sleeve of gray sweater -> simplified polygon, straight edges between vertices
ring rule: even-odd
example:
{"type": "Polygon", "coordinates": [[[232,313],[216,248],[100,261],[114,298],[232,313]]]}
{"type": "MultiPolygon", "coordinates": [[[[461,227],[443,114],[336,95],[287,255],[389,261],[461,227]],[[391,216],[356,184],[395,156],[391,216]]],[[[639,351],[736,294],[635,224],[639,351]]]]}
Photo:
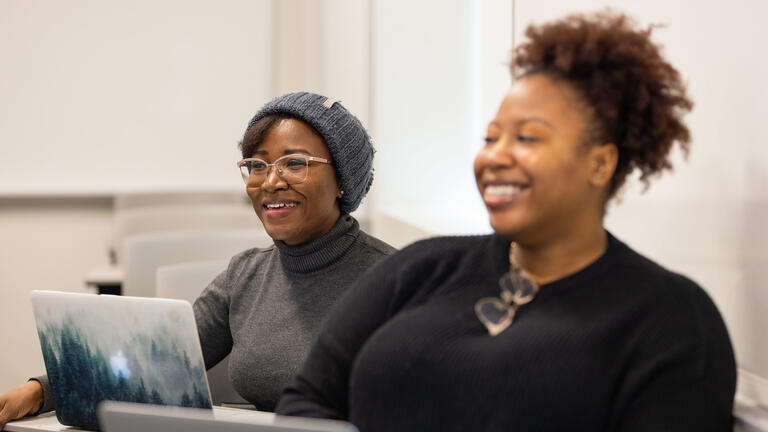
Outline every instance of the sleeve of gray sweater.
{"type": "Polygon", "coordinates": [[[195,302],[193,307],[206,369],[213,367],[228,355],[232,348],[233,342],[229,324],[230,297],[228,288],[230,272],[229,268],[214,279],[204,290],[195,302]]]}
{"type": "Polygon", "coordinates": [[[31,378],[28,380],[33,381],[31,380],[37,381],[41,384],[43,392],[43,403],[39,411],[33,415],[40,414],[54,410],[55,406],[52,396],[52,391],[49,380],[47,375],[42,375],[37,377],[31,378]]]}

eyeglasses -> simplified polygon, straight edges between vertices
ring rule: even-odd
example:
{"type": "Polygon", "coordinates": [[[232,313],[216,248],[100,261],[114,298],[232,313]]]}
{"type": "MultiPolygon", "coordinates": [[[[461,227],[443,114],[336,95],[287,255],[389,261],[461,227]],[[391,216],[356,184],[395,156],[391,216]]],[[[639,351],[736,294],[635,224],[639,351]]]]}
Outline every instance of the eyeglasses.
{"type": "Polygon", "coordinates": [[[497,336],[512,324],[518,308],[532,301],[538,292],[539,288],[538,284],[532,280],[522,275],[514,259],[514,251],[517,245],[513,242],[510,246],[510,271],[500,278],[499,283],[501,289],[500,298],[492,297],[485,297],[478,300],[474,307],[477,317],[486,328],[491,336],[497,336]]]}
{"type": "Polygon", "coordinates": [[[255,158],[249,158],[243,159],[237,162],[239,168],[243,179],[246,184],[250,182],[261,185],[267,177],[270,167],[274,166],[278,176],[288,184],[292,185],[304,182],[308,176],[310,162],[316,162],[330,164],[326,159],[298,154],[290,154],[279,158],[270,164],[261,159],[255,158]]]}

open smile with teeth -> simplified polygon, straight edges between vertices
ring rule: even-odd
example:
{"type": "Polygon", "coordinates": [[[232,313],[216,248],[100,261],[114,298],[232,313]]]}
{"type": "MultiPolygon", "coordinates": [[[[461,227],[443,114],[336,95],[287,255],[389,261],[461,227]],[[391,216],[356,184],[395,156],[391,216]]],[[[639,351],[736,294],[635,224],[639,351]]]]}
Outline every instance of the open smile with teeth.
{"type": "Polygon", "coordinates": [[[275,209],[295,207],[299,204],[295,202],[290,202],[288,203],[274,203],[264,204],[264,207],[268,209],[275,209]]]}
{"type": "Polygon", "coordinates": [[[521,193],[527,186],[523,186],[514,184],[495,184],[486,186],[484,192],[483,190],[483,195],[488,198],[511,198],[521,193]]]}
{"type": "Polygon", "coordinates": [[[492,197],[500,197],[511,196],[519,194],[524,188],[518,185],[508,184],[502,185],[487,185],[483,193],[487,196],[492,197]]]}

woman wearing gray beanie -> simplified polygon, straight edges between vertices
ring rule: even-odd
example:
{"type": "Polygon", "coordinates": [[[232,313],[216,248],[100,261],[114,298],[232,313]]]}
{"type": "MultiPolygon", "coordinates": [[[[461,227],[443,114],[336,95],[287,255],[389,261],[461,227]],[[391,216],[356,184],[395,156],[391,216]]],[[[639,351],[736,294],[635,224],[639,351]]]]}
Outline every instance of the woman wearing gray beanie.
{"type": "Polygon", "coordinates": [[[370,139],[360,121],[338,102],[313,93],[294,93],[279,97],[266,104],[250,121],[240,147],[244,159],[238,163],[255,211],[267,232],[274,240],[274,247],[249,250],[234,257],[228,268],[205,289],[193,306],[206,364],[209,369],[229,354],[230,377],[236,390],[259,409],[273,411],[283,388],[298,370],[328,310],[361,273],[395,251],[391,246],[361,231],[357,221],[348,214],[356,209],[371,186],[373,149],[370,139]]]}
{"type": "MultiPolygon", "coordinates": [[[[394,248],[360,230],[358,223],[349,213],[356,209],[370,188],[373,179],[372,162],[374,151],[370,138],[359,120],[338,102],[317,94],[303,92],[283,95],[265,104],[250,121],[240,145],[243,157],[238,163],[255,211],[274,242],[273,246],[247,250],[233,257],[227,269],[212,281],[193,305],[206,367],[211,368],[229,355],[229,372],[234,388],[259,410],[273,411],[283,388],[299,369],[326,313],[357,277],[379,261],[395,252],[394,248]]],[[[0,428],[8,421],[28,414],[50,411],[55,407],[47,376],[38,377],[0,397],[0,428]]]]}

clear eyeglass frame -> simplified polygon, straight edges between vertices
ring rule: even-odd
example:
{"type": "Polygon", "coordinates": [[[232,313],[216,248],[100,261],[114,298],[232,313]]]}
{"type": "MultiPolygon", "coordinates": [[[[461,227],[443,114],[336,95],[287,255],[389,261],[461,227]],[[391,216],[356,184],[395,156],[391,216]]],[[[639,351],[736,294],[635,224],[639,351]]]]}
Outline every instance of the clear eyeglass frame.
{"type": "Polygon", "coordinates": [[[488,331],[491,336],[496,336],[508,328],[513,323],[517,309],[521,306],[531,302],[539,291],[539,285],[531,279],[524,277],[516,267],[501,277],[499,283],[501,290],[499,297],[483,297],[476,302],[474,309],[478,318],[488,331]]]}
{"type": "Polygon", "coordinates": [[[256,176],[255,183],[261,186],[268,176],[270,168],[274,167],[278,176],[289,185],[304,183],[309,175],[309,166],[310,162],[315,162],[328,164],[332,163],[327,159],[301,154],[288,154],[277,159],[271,164],[259,158],[245,158],[237,162],[237,164],[244,182],[248,184],[252,176],[256,176]],[[254,171],[254,166],[258,166],[259,173],[254,171]]]}

